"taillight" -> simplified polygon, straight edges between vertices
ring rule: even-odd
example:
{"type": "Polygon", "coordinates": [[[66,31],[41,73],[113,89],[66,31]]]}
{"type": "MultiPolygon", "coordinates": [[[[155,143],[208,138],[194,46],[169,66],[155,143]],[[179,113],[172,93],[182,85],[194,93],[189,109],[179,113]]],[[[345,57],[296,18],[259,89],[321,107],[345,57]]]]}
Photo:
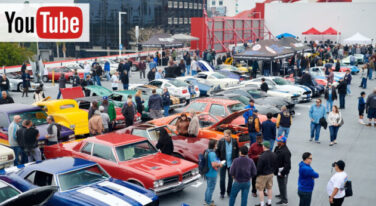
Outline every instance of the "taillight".
{"type": "Polygon", "coordinates": [[[186,94],[188,91],[189,90],[183,89],[182,92],[182,94],[186,94]]]}
{"type": "Polygon", "coordinates": [[[243,78],[238,79],[241,81],[242,81],[245,79],[243,78]]]}

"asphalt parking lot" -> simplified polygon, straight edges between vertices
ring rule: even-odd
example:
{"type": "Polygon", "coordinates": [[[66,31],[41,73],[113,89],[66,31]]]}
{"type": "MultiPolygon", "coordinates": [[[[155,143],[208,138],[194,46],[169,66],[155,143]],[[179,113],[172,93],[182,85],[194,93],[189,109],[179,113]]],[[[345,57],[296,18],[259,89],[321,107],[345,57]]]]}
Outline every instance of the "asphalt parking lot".
{"type": "MultiPolygon", "coordinates": [[[[375,173],[376,165],[376,151],[374,148],[376,141],[376,127],[367,127],[358,123],[357,98],[362,90],[358,86],[360,83],[360,75],[353,75],[352,95],[346,97],[346,109],[341,111],[344,118],[344,126],[340,128],[336,145],[329,147],[329,130],[321,130],[321,144],[317,144],[309,141],[309,121],[308,112],[310,105],[314,102],[300,104],[296,105],[296,115],[293,119],[293,122],[287,144],[292,154],[292,159],[291,163],[292,167],[289,177],[288,188],[289,205],[293,206],[298,205],[297,185],[298,173],[298,164],[301,160],[301,155],[305,152],[311,152],[313,156],[312,168],[321,175],[315,182],[315,187],[312,199],[312,206],[329,205],[326,190],[326,184],[334,172],[331,167],[331,163],[340,159],[344,160],[346,164],[345,170],[353,184],[353,188],[354,196],[346,199],[343,205],[373,205],[376,201],[376,195],[374,195],[376,179],[375,173]]],[[[184,203],[191,206],[196,206],[204,204],[204,194],[206,187],[206,182],[202,179],[200,181],[180,192],[160,197],[160,205],[165,206],[178,206],[184,203]]],[[[28,98],[22,98],[20,92],[10,92],[16,103],[32,104],[32,93],[30,93],[28,98]]],[[[214,192],[213,199],[218,206],[223,206],[228,205],[229,198],[225,197],[222,201],[219,197],[219,177],[218,182],[214,192]]],[[[58,91],[58,86],[47,83],[45,86],[45,95],[56,99],[58,91]]],[[[131,84],[141,84],[147,81],[144,79],[139,79],[139,73],[133,73],[130,80],[131,84]]],[[[368,87],[365,91],[368,95],[376,85],[376,80],[368,80],[368,87]]],[[[259,199],[249,195],[248,205],[253,205],[259,203],[259,199]]],[[[273,189],[273,196],[277,194],[278,187],[275,179],[273,189]]],[[[110,89],[110,82],[103,81],[102,85],[110,89]]],[[[240,194],[238,196],[236,205],[240,205],[240,194]]],[[[273,197],[273,204],[278,200],[273,197]]]]}

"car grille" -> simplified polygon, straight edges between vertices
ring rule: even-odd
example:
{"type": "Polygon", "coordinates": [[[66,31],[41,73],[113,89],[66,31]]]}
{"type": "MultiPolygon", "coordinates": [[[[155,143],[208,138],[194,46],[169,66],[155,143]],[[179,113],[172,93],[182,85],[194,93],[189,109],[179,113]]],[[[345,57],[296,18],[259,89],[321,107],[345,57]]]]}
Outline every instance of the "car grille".
{"type": "Polygon", "coordinates": [[[311,94],[311,91],[307,91],[302,94],[307,95],[311,94]]]}
{"type": "Polygon", "coordinates": [[[183,174],[183,180],[187,179],[192,177],[192,173],[193,172],[189,171],[183,174]]]}
{"type": "Polygon", "coordinates": [[[250,138],[248,134],[241,134],[243,135],[239,136],[239,142],[245,142],[250,141],[250,138]]]}
{"type": "Polygon", "coordinates": [[[179,176],[171,176],[173,177],[169,177],[164,179],[163,180],[164,185],[172,184],[180,182],[179,181],[179,176]]]}

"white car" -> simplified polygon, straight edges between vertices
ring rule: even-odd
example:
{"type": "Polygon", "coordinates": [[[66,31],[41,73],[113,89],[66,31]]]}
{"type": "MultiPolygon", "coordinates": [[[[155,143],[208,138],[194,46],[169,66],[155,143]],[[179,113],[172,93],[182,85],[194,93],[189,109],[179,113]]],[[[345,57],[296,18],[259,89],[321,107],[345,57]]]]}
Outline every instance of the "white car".
{"type": "Polygon", "coordinates": [[[235,86],[239,84],[239,80],[230,78],[228,78],[225,76],[217,72],[201,72],[194,76],[199,79],[203,79],[212,84],[216,86],[218,86],[218,84],[221,88],[225,88],[235,86]]]}
{"type": "Polygon", "coordinates": [[[180,80],[170,78],[172,79],[160,79],[154,80],[148,83],[150,85],[157,86],[155,87],[162,88],[168,88],[169,93],[174,96],[179,97],[183,97],[187,100],[189,100],[192,98],[198,97],[200,96],[200,92],[198,87],[193,85],[192,86],[191,90],[195,90],[190,92],[190,85],[180,80]],[[193,93],[195,94],[190,94],[193,93]]]}
{"type": "MultiPolygon", "coordinates": [[[[364,60],[364,55],[362,54],[356,54],[354,55],[355,57],[355,62],[356,66],[358,64],[363,64],[364,60]]],[[[350,59],[351,55],[349,56],[348,56],[342,59],[341,62],[342,64],[346,65],[350,65],[350,59]]]]}
{"type": "MultiPolygon", "coordinates": [[[[265,82],[268,84],[269,91],[268,89],[267,94],[268,96],[277,97],[281,97],[285,98],[295,104],[297,104],[299,101],[300,94],[292,94],[288,92],[280,90],[279,90],[273,82],[269,80],[265,82]]],[[[259,81],[254,81],[255,79],[254,80],[244,81],[243,80],[240,84],[245,86],[248,85],[255,85],[260,89],[261,84],[261,80],[259,81]]]]}
{"type": "MultiPolygon", "coordinates": [[[[264,77],[268,85],[270,84],[274,84],[275,87],[279,90],[291,93],[292,94],[299,94],[299,102],[307,102],[311,100],[312,96],[312,91],[309,87],[302,85],[295,85],[293,84],[289,81],[285,79],[280,77],[273,76],[271,77],[264,77]]],[[[253,80],[261,82],[261,78],[257,78],[253,80]]]]}
{"type": "Polygon", "coordinates": [[[13,149],[10,148],[2,145],[0,145],[0,169],[3,169],[8,167],[13,166],[14,161],[15,159],[15,155],[13,149]]]}

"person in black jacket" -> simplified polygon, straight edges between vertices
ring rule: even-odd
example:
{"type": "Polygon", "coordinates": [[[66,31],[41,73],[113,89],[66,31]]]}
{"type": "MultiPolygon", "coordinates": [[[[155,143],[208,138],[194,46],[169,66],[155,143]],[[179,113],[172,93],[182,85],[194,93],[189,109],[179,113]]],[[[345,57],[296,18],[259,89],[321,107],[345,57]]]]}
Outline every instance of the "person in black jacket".
{"type": "Polygon", "coordinates": [[[125,121],[126,127],[133,125],[134,121],[134,116],[136,113],[136,109],[134,104],[132,100],[132,95],[128,96],[127,102],[124,104],[121,111],[124,117],[125,117],[125,121]]]}
{"type": "Polygon", "coordinates": [[[120,75],[120,79],[123,85],[123,88],[124,90],[128,90],[129,84],[129,76],[127,71],[125,70],[124,70],[122,75],[120,75]]]}
{"type": "Polygon", "coordinates": [[[179,66],[180,71],[180,75],[178,76],[185,76],[186,71],[186,67],[183,59],[181,59],[181,60],[178,66],[179,66]]]}
{"type": "Polygon", "coordinates": [[[266,94],[268,90],[269,90],[268,85],[265,81],[265,78],[262,78],[261,80],[262,82],[260,87],[262,91],[264,91],[266,94]]]}
{"type": "Polygon", "coordinates": [[[271,206],[272,204],[272,193],[273,179],[273,175],[276,169],[277,162],[277,158],[275,154],[269,149],[270,147],[270,142],[268,141],[264,141],[263,144],[263,149],[264,151],[260,156],[258,160],[257,167],[257,171],[256,188],[259,194],[260,201],[260,205],[264,205],[264,196],[264,190],[267,189],[268,199],[267,203],[265,205],[267,206],[271,206]]]}
{"type": "Polygon", "coordinates": [[[62,89],[66,88],[66,80],[65,75],[62,71],[60,74],[59,83],[59,87],[58,91],[59,90],[58,92],[57,99],[60,99],[61,93],[60,89],[62,89]]]}
{"type": "Polygon", "coordinates": [[[233,180],[232,176],[230,174],[230,168],[233,160],[239,156],[239,147],[236,139],[232,138],[231,135],[231,131],[229,130],[225,130],[224,133],[224,137],[220,140],[218,142],[216,153],[220,160],[221,161],[226,161],[223,167],[221,167],[220,172],[220,197],[223,198],[226,190],[225,186],[226,172],[228,173],[228,179],[227,192],[228,196],[230,196],[233,180]]]}
{"type": "Polygon", "coordinates": [[[0,104],[7,104],[14,103],[14,101],[12,97],[8,96],[7,92],[6,91],[2,91],[1,93],[0,104]]]}
{"type": "Polygon", "coordinates": [[[277,138],[277,142],[278,146],[275,148],[274,153],[276,154],[277,158],[277,167],[275,173],[276,177],[277,175],[277,180],[279,188],[280,194],[275,196],[281,199],[280,202],[275,203],[284,205],[283,204],[287,205],[288,204],[287,193],[287,189],[288,175],[290,171],[291,167],[291,154],[287,146],[286,145],[287,138],[283,136],[281,136],[277,138]]]}
{"type": "Polygon", "coordinates": [[[149,81],[150,82],[154,80],[155,78],[156,68],[153,68],[148,72],[147,77],[149,81]]]}
{"type": "Polygon", "coordinates": [[[95,69],[93,72],[94,78],[97,84],[97,85],[101,86],[101,77],[103,73],[103,70],[101,66],[99,65],[101,64],[96,64],[95,69]]]}
{"type": "Polygon", "coordinates": [[[6,76],[4,73],[0,79],[0,87],[1,91],[6,91],[7,95],[8,93],[8,92],[10,85],[9,80],[6,76]]]}
{"type": "Polygon", "coordinates": [[[119,72],[119,74],[122,74],[124,69],[124,60],[121,60],[119,64],[118,65],[117,72],[119,72]]]}
{"type": "Polygon", "coordinates": [[[326,103],[326,111],[332,111],[333,103],[337,98],[337,95],[336,88],[329,83],[327,88],[325,89],[324,94],[324,98],[325,98],[327,102],[326,103]]]}
{"type": "Polygon", "coordinates": [[[162,98],[162,102],[164,111],[164,115],[165,117],[169,116],[170,102],[170,95],[167,88],[164,88],[163,91],[162,98]]]}
{"type": "Polygon", "coordinates": [[[76,70],[75,69],[74,74],[72,77],[72,87],[76,87],[80,86],[81,80],[76,70]]]}
{"type": "Polygon", "coordinates": [[[156,148],[160,150],[163,153],[168,155],[172,155],[174,150],[173,142],[171,136],[167,133],[166,129],[162,128],[160,128],[159,133],[159,137],[158,141],[156,145],[156,148]]]}
{"type": "Polygon", "coordinates": [[[135,97],[137,112],[142,116],[143,109],[143,105],[144,101],[142,100],[141,95],[142,91],[140,90],[139,89],[135,95],[135,97]]]}
{"type": "Polygon", "coordinates": [[[339,96],[340,105],[340,109],[345,109],[345,97],[347,93],[347,84],[344,80],[343,78],[341,79],[340,80],[339,85],[337,87],[338,92],[339,96]]]}
{"type": "Polygon", "coordinates": [[[28,96],[28,92],[30,85],[30,81],[31,77],[30,76],[29,71],[25,71],[22,75],[22,77],[23,83],[22,81],[23,86],[22,97],[24,97],[25,93],[27,98],[28,96]]]}
{"type": "Polygon", "coordinates": [[[82,80],[81,85],[81,86],[83,89],[86,97],[90,96],[90,92],[91,93],[89,89],[86,89],[86,86],[94,85],[94,84],[93,80],[92,80],[90,75],[86,75],[86,79],[82,80]]]}

